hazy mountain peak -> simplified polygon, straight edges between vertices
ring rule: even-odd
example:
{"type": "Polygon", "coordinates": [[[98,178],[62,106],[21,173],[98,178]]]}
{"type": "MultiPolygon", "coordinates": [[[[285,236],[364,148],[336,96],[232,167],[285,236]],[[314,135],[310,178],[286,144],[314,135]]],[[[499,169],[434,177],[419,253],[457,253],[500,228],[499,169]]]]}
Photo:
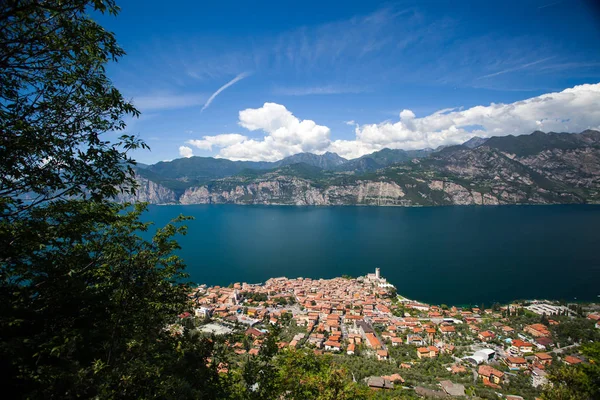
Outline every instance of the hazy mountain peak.
{"type": "Polygon", "coordinates": [[[274,167],[278,167],[291,164],[302,163],[324,169],[331,169],[348,161],[344,158],[340,157],[337,153],[327,152],[325,154],[319,155],[311,153],[300,153],[289,156],[273,164],[274,167]]]}
{"type": "Polygon", "coordinates": [[[474,148],[479,146],[483,144],[487,141],[487,138],[483,138],[476,136],[472,138],[463,143],[463,147],[464,146],[471,148],[474,148]]]}

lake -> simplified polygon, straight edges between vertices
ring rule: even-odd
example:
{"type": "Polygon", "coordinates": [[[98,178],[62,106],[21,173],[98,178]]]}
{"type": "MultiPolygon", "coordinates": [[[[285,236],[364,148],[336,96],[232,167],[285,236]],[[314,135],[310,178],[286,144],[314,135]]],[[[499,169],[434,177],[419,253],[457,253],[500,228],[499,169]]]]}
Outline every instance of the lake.
{"type": "Polygon", "coordinates": [[[187,271],[194,282],[212,285],[227,285],[234,282],[260,283],[271,277],[285,276],[290,277],[330,278],[343,275],[360,276],[381,268],[381,275],[397,287],[399,293],[409,298],[436,304],[485,305],[517,299],[547,298],[584,301],[599,300],[600,288],[600,206],[585,205],[469,207],[465,206],[413,208],[385,207],[314,207],[202,205],[174,206],[150,206],[144,218],[161,226],[181,213],[196,218],[188,223],[188,236],[177,238],[183,249],[178,253],[188,263],[187,271]]]}

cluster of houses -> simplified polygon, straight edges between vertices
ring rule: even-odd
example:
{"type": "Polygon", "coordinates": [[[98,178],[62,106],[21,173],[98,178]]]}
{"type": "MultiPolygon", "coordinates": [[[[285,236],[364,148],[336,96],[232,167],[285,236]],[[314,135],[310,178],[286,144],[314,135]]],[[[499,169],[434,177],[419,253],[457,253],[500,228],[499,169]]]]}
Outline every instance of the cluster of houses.
{"type": "MultiPolygon", "coordinates": [[[[514,312],[519,305],[509,305],[500,309],[464,309],[433,306],[405,299],[399,300],[392,298],[396,291],[377,272],[355,279],[342,278],[322,279],[299,278],[295,279],[273,278],[262,284],[235,283],[229,287],[215,287],[200,286],[191,295],[196,304],[195,317],[211,317],[220,321],[246,325],[247,344],[229,343],[237,354],[257,354],[266,333],[265,324],[279,324],[283,318],[290,319],[306,331],[296,334],[291,341],[278,343],[279,348],[308,346],[319,352],[344,352],[349,355],[358,355],[359,350],[382,361],[390,359],[390,348],[407,345],[414,346],[417,360],[438,358],[443,354],[454,355],[456,339],[476,341],[483,346],[502,345],[508,349],[499,358],[491,348],[484,348],[448,367],[452,373],[470,373],[471,367],[486,386],[501,388],[508,375],[494,367],[499,361],[507,367],[503,370],[520,371],[531,376],[533,387],[547,383],[545,370],[556,358],[549,353],[554,346],[548,326],[538,323],[525,326],[517,332],[510,324],[510,319],[503,318],[502,311],[514,312]]],[[[388,389],[403,381],[399,374],[371,378],[368,383],[373,389],[388,389]]],[[[561,361],[571,366],[583,360],[572,356],[564,356],[561,361]]],[[[452,382],[446,382],[444,392],[461,393],[461,388],[453,386],[452,382]]],[[[600,323],[600,314],[590,314],[589,318],[600,323]]],[[[546,310],[541,303],[535,310],[546,310]]],[[[549,318],[548,325],[559,323],[549,318]]],[[[410,363],[401,365],[410,369],[410,363]]]]}
{"type": "Polygon", "coordinates": [[[328,280],[273,278],[262,284],[235,283],[229,287],[211,287],[201,286],[191,295],[197,304],[195,311],[197,317],[217,317],[226,322],[242,323],[252,327],[259,323],[267,321],[276,325],[282,316],[289,312],[296,325],[306,327],[306,334],[291,341],[288,345],[293,348],[303,344],[309,344],[322,351],[344,351],[352,356],[360,345],[369,350],[380,360],[387,360],[389,355],[387,346],[407,344],[416,346],[418,358],[433,358],[444,352],[451,353],[455,347],[445,341],[456,333],[453,319],[444,319],[440,308],[406,300],[402,307],[407,311],[399,315],[391,310],[397,308],[390,295],[392,287],[377,273],[355,279],[337,278],[328,280]],[[430,318],[425,321],[409,314],[427,312],[430,318]],[[281,299],[286,299],[295,306],[281,307],[281,299]],[[372,326],[380,326],[380,334],[372,326]]]}
{"type": "MultiPolygon", "coordinates": [[[[563,357],[553,356],[548,352],[539,350],[551,350],[554,346],[553,342],[550,337],[551,333],[544,324],[531,324],[524,327],[522,331],[536,338],[534,343],[519,339],[511,339],[508,349],[504,356],[497,360],[496,353],[493,349],[483,349],[470,356],[464,357],[465,361],[478,366],[477,372],[479,377],[485,385],[498,389],[506,380],[509,375],[486,363],[499,361],[504,364],[509,371],[514,372],[519,371],[531,377],[532,386],[536,387],[548,384],[546,369],[556,359],[567,365],[575,365],[584,361],[579,357],[568,355],[563,357]]],[[[480,332],[478,336],[482,342],[488,342],[490,337],[495,337],[495,333],[490,331],[480,332]]],[[[498,326],[502,332],[506,332],[506,326],[498,326]]]]}

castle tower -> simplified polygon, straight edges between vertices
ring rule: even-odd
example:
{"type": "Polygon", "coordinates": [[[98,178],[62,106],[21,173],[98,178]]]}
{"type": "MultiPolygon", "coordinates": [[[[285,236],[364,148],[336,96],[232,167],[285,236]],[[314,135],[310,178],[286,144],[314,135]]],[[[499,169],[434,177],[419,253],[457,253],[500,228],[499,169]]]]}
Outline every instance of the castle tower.
{"type": "Polygon", "coordinates": [[[380,268],[376,268],[375,271],[376,279],[380,279],[380,268]]]}

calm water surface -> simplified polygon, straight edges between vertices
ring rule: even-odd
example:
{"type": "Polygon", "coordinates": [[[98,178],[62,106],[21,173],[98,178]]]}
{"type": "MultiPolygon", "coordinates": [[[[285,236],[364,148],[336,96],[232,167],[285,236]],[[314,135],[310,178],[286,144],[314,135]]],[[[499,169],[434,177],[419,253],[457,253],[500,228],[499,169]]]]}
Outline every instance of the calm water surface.
{"type": "Polygon", "coordinates": [[[292,277],[331,278],[345,274],[355,276],[365,275],[380,266],[382,275],[398,288],[398,292],[410,298],[433,303],[490,305],[495,301],[504,302],[520,298],[548,298],[572,300],[600,300],[600,206],[527,206],[402,208],[380,207],[300,207],[213,205],[194,205],[190,206],[151,206],[143,219],[154,221],[160,227],[181,213],[196,218],[188,223],[188,236],[177,238],[183,248],[180,254],[186,262],[192,281],[214,285],[226,285],[233,282],[261,283],[270,277],[286,276],[292,277]]]}

